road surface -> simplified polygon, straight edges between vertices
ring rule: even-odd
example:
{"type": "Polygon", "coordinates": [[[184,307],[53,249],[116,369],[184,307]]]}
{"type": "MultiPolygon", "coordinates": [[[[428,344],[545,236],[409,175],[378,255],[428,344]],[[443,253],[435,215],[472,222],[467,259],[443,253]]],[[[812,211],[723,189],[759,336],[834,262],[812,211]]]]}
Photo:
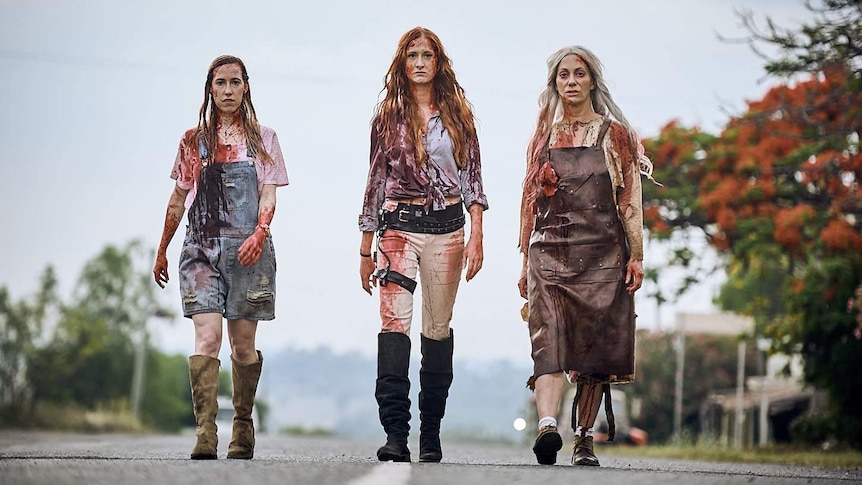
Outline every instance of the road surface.
{"type": "MultiPolygon", "coordinates": [[[[408,464],[378,463],[373,455],[380,443],[329,438],[308,438],[268,435],[259,436],[254,461],[224,460],[227,443],[220,443],[218,461],[192,461],[187,458],[195,437],[188,435],[93,435],[0,431],[0,485],[58,484],[181,485],[200,484],[264,485],[268,484],[355,485],[528,484],[622,484],[653,485],[772,484],[791,485],[862,484],[862,469],[839,470],[771,465],[732,464],[601,455],[601,448],[597,450],[603,466],[599,468],[573,467],[568,464],[569,456],[561,452],[556,466],[536,465],[529,446],[500,446],[444,443],[444,461],[439,464],[414,463],[408,464]]],[[[415,461],[418,456],[417,443],[410,442],[415,461]]]]}

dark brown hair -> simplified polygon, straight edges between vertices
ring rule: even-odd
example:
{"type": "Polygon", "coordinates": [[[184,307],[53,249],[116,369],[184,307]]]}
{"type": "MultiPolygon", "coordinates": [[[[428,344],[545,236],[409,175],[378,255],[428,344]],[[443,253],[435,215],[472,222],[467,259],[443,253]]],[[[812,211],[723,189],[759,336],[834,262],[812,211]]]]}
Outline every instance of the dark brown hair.
{"type": "Polygon", "coordinates": [[[217,110],[211,92],[212,85],[215,69],[221,66],[232,64],[238,65],[242,72],[242,78],[248,89],[243,95],[240,110],[240,117],[246,138],[247,144],[252,154],[267,163],[275,163],[264,147],[260,127],[251,98],[251,89],[248,83],[249,79],[245,65],[240,58],[228,55],[223,55],[216,58],[211,62],[204,87],[204,100],[199,111],[198,135],[203,137],[205,145],[210,154],[215,154],[218,137],[217,130],[217,110]]]}

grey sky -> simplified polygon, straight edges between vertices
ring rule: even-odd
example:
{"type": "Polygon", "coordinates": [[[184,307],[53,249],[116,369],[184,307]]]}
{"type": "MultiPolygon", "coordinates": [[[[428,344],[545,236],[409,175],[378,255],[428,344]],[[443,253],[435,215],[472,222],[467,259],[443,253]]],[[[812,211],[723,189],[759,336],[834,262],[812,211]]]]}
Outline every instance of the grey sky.
{"type": "MultiPolygon", "coordinates": [[[[278,132],[292,185],[278,190],[278,206],[272,227],[278,258],[277,320],[260,324],[259,347],[266,352],[288,345],[374,352],[378,327],[377,298],[370,298],[359,288],[357,220],[367,168],[369,120],[400,34],[419,24],[439,34],[477,115],[486,189],[491,207],[485,215],[485,267],[471,283],[462,283],[452,325],[458,332],[457,358],[506,358],[529,362],[529,343],[516,286],[521,261],[517,252],[518,211],[525,149],[536,115],[536,99],[546,80],[545,58],[563,45],[580,44],[592,49],[604,63],[609,88],[631,123],[646,137],[674,118],[716,133],[731,112],[766,92],[761,61],[747,47],[719,42],[717,32],[730,37],[743,35],[733,8],[745,7],[790,26],[811,17],[799,1],[765,0],[570,1],[539,10],[535,2],[449,1],[230,2],[226,1],[0,0],[0,106],[0,155],[6,188],[1,191],[0,280],[16,298],[31,293],[47,263],[56,266],[64,294],[70,290],[83,264],[105,246],[140,238],[150,247],[157,247],[172,181],[168,178],[181,134],[196,123],[207,66],[216,55],[231,53],[246,61],[258,119],[278,132]]],[[[715,282],[657,313],[642,291],[637,300],[640,327],[672,324],[674,311],[709,311],[715,282]]],[[[193,336],[190,321],[179,318],[171,325],[153,321],[158,345],[169,351],[191,353],[193,336]]],[[[182,240],[178,234],[168,251],[171,281],[162,294],[164,303],[179,312],[176,264],[182,240]]],[[[659,249],[648,243],[646,265],[659,249]]]]}

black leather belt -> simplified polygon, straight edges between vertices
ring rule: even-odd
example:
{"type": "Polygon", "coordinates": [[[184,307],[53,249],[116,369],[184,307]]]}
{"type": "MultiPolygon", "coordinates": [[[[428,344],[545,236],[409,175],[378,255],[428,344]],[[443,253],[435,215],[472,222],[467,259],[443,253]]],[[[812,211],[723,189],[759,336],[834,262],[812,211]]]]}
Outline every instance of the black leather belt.
{"type": "Polygon", "coordinates": [[[422,205],[399,203],[393,211],[381,211],[381,221],[386,227],[397,230],[409,232],[439,234],[445,234],[459,229],[465,225],[465,217],[462,203],[452,204],[439,211],[431,211],[426,213],[422,205]]]}

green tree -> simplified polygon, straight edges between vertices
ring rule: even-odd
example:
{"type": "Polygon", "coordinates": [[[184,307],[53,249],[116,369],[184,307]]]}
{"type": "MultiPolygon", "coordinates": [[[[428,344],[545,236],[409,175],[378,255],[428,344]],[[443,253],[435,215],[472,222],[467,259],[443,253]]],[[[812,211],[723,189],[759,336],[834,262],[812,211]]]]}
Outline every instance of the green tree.
{"type": "Polygon", "coordinates": [[[102,252],[85,264],[74,291],[71,303],[64,308],[51,341],[39,353],[39,361],[30,367],[30,381],[34,388],[34,398],[57,402],[72,401],[91,408],[98,403],[129,397],[135,339],[146,339],[144,326],[148,317],[158,308],[152,284],[146,286],[143,271],[135,267],[143,255],[140,242],[134,241],[121,248],[109,245],[102,252]]]}
{"type": "Polygon", "coordinates": [[[188,362],[186,357],[182,355],[167,355],[157,350],[152,349],[147,360],[147,377],[144,396],[141,409],[141,419],[146,426],[165,431],[178,431],[183,428],[195,426],[195,422],[191,402],[191,394],[188,373],[188,362]]]}
{"type": "MultiPolygon", "coordinates": [[[[157,301],[148,266],[152,258],[136,240],[121,247],[109,246],[85,264],[69,303],[62,306],[56,325],[47,343],[33,349],[33,357],[27,367],[27,380],[32,391],[33,403],[43,401],[55,404],[72,403],[91,409],[117,402],[131,404],[132,382],[136,348],[149,340],[146,327],[148,318],[170,316],[157,301]]],[[[145,350],[147,357],[140,420],[145,426],[172,431],[192,423],[186,357],[165,355],[156,350],[145,350]]]]}
{"type": "Polygon", "coordinates": [[[664,189],[645,185],[645,219],[652,237],[671,239],[678,234],[695,234],[704,238],[720,253],[728,279],[718,300],[722,308],[754,316],[758,334],[772,338],[775,350],[803,353],[807,381],[827,389],[834,405],[832,415],[848,425],[836,426],[844,441],[862,445],[862,409],[847,397],[862,386],[856,377],[834,378],[862,365],[862,352],[850,352],[858,340],[854,315],[845,309],[854,289],[862,284],[862,163],[858,140],[862,123],[862,2],[849,0],[828,0],[807,6],[815,12],[815,21],[792,30],[778,27],[769,18],[761,29],[749,11],[739,14],[752,35],[744,40],[760,53],[771,47],[778,53],[766,60],[767,73],[785,78],[788,83],[769,90],[761,100],[749,102],[747,112],[731,119],[719,136],[710,138],[696,130],[668,124],[657,138],[645,144],[654,157],[657,178],[665,183],[664,189]]]}
{"type": "Polygon", "coordinates": [[[6,287],[0,288],[0,425],[19,422],[23,419],[22,413],[28,409],[31,402],[32,389],[26,378],[26,371],[33,362],[37,346],[44,332],[49,315],[58,305],[56,290],[57,281],[52,267],[48,266],[42,274],[39,289],[32,300],[23,299],[13,303],[6,287]]]}
{"type": "Polygon", "coordinates": [[[28,368],[28,375],[33,391],[34,401],[44,400],[56,403],[77,403],[91,409],[99,403],[128,398],[132,366],[133,347],[128,335],[116,329],[103,317],[93,316],[79,306],[65,309],[50,343],[36,352],[36,357],[28,368]]]}

